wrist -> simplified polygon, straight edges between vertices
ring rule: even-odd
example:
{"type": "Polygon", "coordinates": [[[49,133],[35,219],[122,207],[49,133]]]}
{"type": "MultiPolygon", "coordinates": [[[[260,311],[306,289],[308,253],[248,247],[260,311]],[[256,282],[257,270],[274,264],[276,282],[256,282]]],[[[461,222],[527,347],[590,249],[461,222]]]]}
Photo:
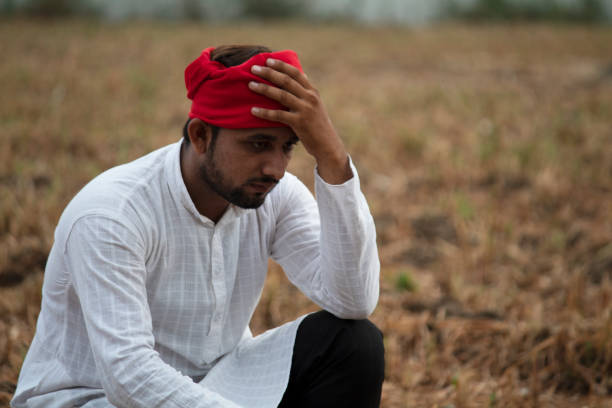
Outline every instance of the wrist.
{"type": "Polygon", "coordinates": [[[353,177],[353,173],[351,169],[349,160],[348,153],[344,152],[344,154],[332,156],[328,156],[322,159],[317,158],[317,170],[320,177],[329,184],[342,184],[353,177]]]}

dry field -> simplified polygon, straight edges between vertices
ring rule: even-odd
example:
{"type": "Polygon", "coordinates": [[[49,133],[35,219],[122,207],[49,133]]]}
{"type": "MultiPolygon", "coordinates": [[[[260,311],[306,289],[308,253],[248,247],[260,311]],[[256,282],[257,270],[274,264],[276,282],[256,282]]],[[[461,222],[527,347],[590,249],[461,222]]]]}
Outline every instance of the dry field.
{"type": "MultiPolygon", "coordinates": [[[[612,28],[556,25],[466,26],[453,25],[419,29],[269,23],[222,25],[132,23],[108,24],[85,21],[22,21],[0,20],[0,388],[0,406],[8,405],[24,354],[32,337],[39,308],[42,273],[60,213],[72,196],[95,174],[178,139],[188,108],[182,76],[184,67],[206,46],[227,43],[259,43],[298,50],[311,79],[318,85],[334,121],[356,161],[377,226],[382,269],[382,288],[379,306],[371,319],[385,332],[387,368],[382,407],[612,407],[612,35],[612,28]]],[[[268,282],[252,325],[257,333],[315,308],[288,284],[278,267],[271,264],[268,282]]],[[[312,162],[300,147],[289,168],[312,186],[312,162]]]]}

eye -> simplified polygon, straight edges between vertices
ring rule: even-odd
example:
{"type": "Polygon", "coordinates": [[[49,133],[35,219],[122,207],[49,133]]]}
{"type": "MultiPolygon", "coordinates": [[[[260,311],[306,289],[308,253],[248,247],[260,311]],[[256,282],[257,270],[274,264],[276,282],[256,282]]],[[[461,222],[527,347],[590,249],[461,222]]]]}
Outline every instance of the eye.
{"type": "Polygon", "coordinates": [[[252,143],[251,141],[251,146],[254,150],[259,151],[260,151],[264,150],[267,146],[267,142],[259,141],[253,141],[252,143]]]}

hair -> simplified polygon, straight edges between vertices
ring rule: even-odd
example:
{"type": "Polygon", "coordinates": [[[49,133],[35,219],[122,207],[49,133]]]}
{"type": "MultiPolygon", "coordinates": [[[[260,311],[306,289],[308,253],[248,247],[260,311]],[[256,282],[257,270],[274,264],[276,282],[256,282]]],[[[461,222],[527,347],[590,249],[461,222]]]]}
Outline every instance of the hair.
{"type": "MultiPolygon", "coordinates": [[[[211,53],[211,60],[216,61],[227,67],[240,65],[254,56],[261,53],[271,52],[272,50],[265,46],[257,45],[223,45],[215,48],[211,53]]],[[[209,124],[212,129],[212,135],[211,146],[214,148],[219,131],[219,127],[209,124]]],[[[188,132],[188,126],[192,118],[188,118],[183,128],[183,137],[186,144],[190,143],[188,132]]]]}

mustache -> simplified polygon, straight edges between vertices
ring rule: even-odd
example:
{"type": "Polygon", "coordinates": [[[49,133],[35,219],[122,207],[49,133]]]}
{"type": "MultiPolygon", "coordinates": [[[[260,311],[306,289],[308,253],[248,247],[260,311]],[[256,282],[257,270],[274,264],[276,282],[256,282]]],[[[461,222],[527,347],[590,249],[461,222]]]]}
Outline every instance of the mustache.
{"type": "Polygon", "coordinates": [[[244,184],[257,183],[266,183],[264,184],[271,183],[276,184],[280,181],[279,180],[272,177],[261,177],[259,178],[254,178],[247,180],[248,181],[244,184]]]}

